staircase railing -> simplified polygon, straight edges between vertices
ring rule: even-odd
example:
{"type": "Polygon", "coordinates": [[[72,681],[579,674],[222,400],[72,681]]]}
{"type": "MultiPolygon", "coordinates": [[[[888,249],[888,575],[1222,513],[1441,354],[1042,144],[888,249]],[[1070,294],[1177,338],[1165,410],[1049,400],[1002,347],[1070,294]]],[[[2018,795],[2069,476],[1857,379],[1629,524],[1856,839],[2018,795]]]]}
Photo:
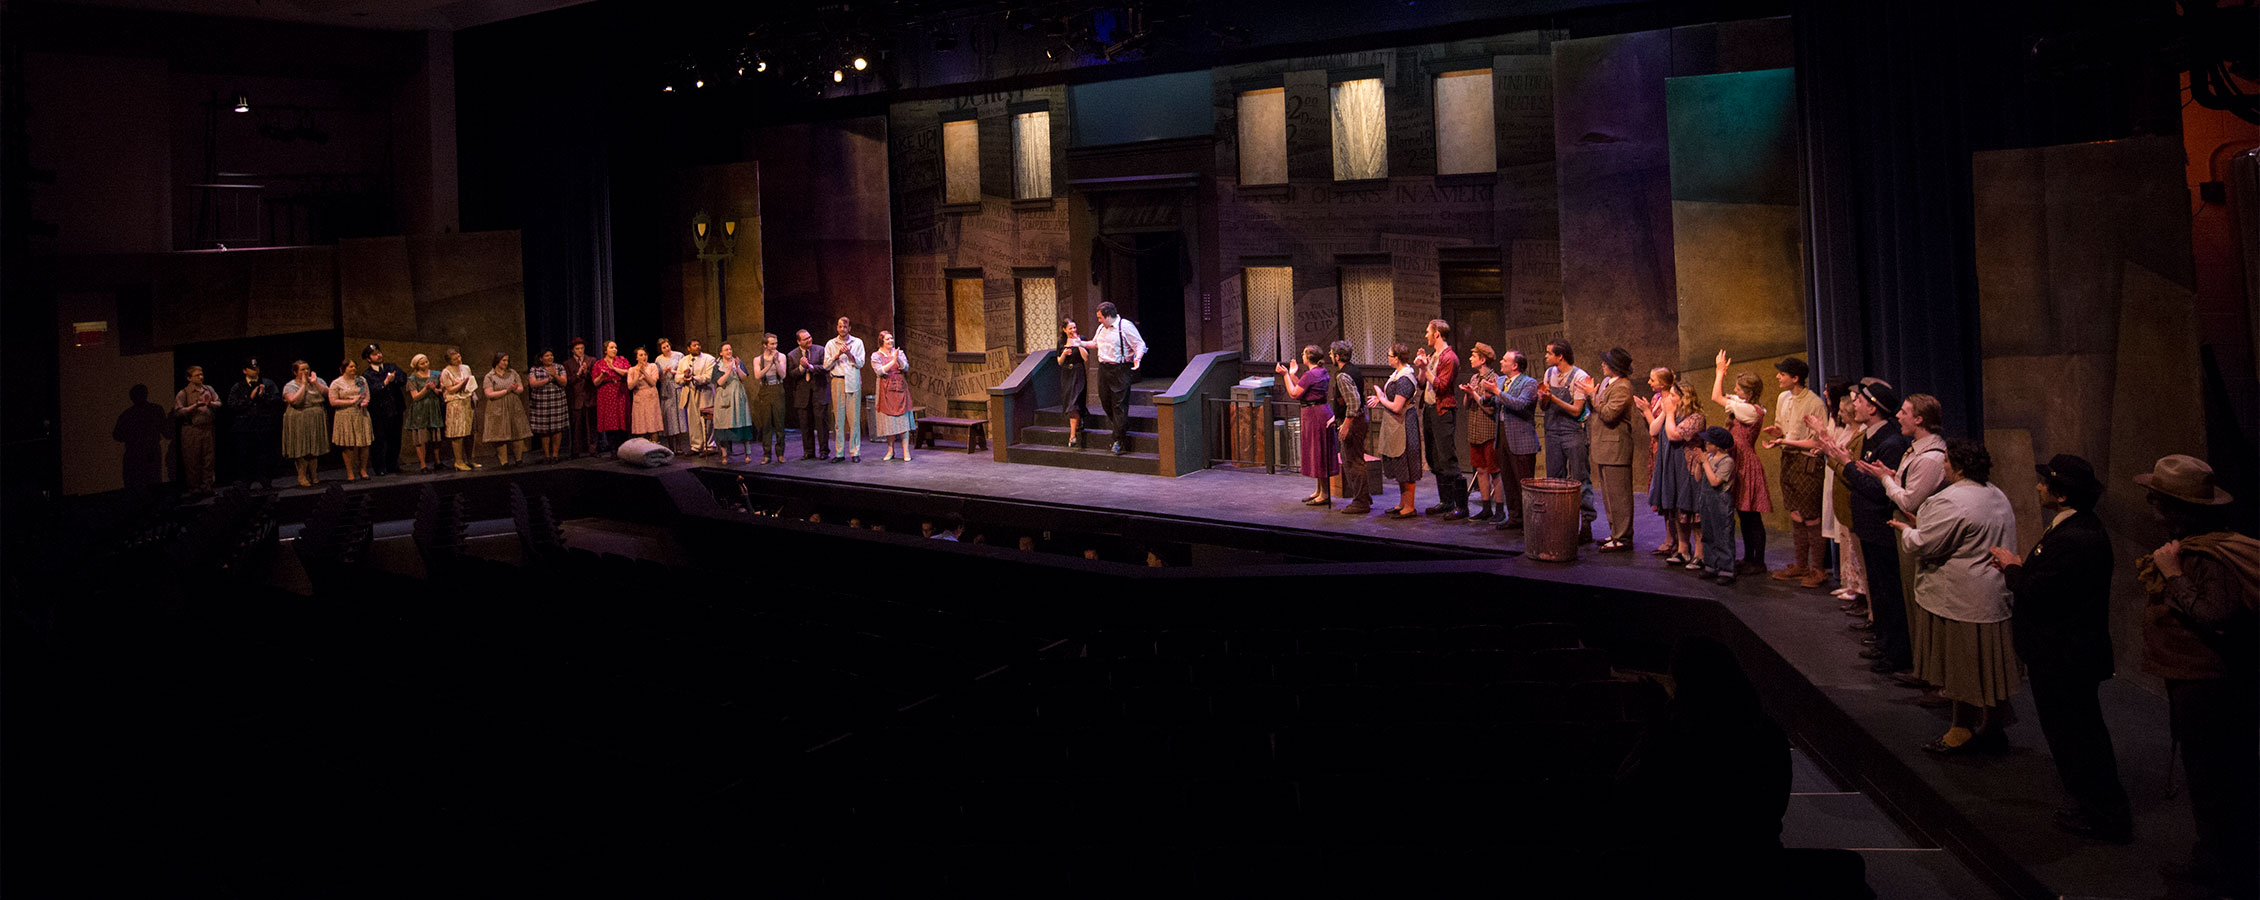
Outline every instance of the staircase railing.
{"type": "Polygon", "coordinates": [[[1205,410],[1207,397],[1229,396],[1230,389],[1240,380],[1239,362],[1242,355],[1240,351],[1221,351],[1201,354],[1193,358],[1167,390],[1154,394],[1160,455],[1158,475],[1173,477],[1206,468],[1209,448],[1208,422],[1205,410]]]}
{"type": "Polygon", "coordinates": [[[1034,425],[1039,409],[1059,396],[1060,374],[1055,352],[1034,352],[1028,354],[1002,382],[989,388],[989,439],[993,460],[1007,463],[1009,445],[1018,440],[1023,429],[1034,425]]]}

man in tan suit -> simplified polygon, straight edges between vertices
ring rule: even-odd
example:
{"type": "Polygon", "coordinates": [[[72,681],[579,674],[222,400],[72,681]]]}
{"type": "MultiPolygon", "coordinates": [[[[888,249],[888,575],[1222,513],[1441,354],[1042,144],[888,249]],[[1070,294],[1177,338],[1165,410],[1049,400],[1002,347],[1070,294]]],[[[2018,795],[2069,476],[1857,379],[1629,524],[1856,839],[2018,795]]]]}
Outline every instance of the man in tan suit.
{"type": "Polygon", "coordinates": [[[1618,346],[1603,354],[1603,378],[1593,400],[1594,414],[1589,422],[1591,455],[1595,481],[1600,485],[1611,535],[1596,548],[1603,553],[1629,550],[1632,540],[1633,493],[1632,476],[1636,428],[1643,424],[1633,401],[1633,387],[1629,379],[1631,360],[1627,351],[1618,346]]]}

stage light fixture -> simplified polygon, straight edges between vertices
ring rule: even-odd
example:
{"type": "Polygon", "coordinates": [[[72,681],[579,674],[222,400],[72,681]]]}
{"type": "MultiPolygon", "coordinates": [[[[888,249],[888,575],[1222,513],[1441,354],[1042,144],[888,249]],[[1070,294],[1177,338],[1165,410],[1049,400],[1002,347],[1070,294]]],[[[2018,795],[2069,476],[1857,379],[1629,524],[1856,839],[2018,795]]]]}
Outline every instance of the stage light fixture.
{"type": "Polygon", "coordinates": [[[234,102],[233,111],[239,113],[246,113],[250,111],[247,94],[237,94],[234,102]]]}
{"type": "Polygon", "coordinates": [[[768,64],[766,60],[756,60],[754,68],[757,73],[765,73],[768,68],[768,64]]]}
{"type": "Polygon", "coordinates": [[[869,64],[866,58],[860,55],[853,58],[851,62],[852,67],[857,71],[863,71],[867,69],[869,64]]]}
{"type": "Polygon", "coordinates": [[[674,92],[674,88],[670,84],[663,87],[662,93],[670,93],[674,92]]]}
{"type": "Polygon", "coordinates": [[[844,72],[836,68],[832,74],[832,80],[836,83],[844,82],[844,72]]]}
{"type": "Polygon", "coordinates": [[[694,88],[702,88],[705,86],[705,82],[702,78],[694,81],[694,88]]]}

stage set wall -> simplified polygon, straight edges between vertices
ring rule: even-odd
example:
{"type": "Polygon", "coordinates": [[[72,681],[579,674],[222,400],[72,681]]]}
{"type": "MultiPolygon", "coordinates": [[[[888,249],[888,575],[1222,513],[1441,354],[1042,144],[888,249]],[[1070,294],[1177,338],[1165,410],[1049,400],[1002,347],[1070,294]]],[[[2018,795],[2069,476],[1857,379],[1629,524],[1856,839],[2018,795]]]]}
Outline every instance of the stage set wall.
{"type": "Polygon", "coordinates": [[[2063,452],[2091,461],[2108,488],[2098,510],[2115,542],[2113,630],[2121,675],[2140,678],[2143,599],[2134,579],[2135,560],[2168,540],[2132,479],[2168,453],[2208,456],[2198,318],[2192,315],[2196,282],[2181,141],[2169,136],[1975,153],[1972,160],[1983,359],[1984,436],[1998,484],[2018,508],[2021,544],[2031,546],[2044,526],[2034,488],[2033,464],[2063,452]]]}
{"type": "MultiPolygon", "coordinates": [[[[443,366],[446,347],[459,347],[475,373],[485,373],[496,350],[510,352],[513,368],[524,373],[528,356],[519,232],[508,231],[345,240],[334,246],[50,258],[61,288],[55,335],[63,363],[62,472],[65,494],[98,493],[126,486],[127,446],[112,435],[129,389],[140,384],[168,417],[186,365],[202,365],[208,383],[224,395],[246,353],[261,355],[266,378],[287,381],[290,354],[303,355],[326,380],[370,341],[382,344],[388,360],[403,366],[419,351],[443,366]],[[88,321],[108,322],[109,335],[98,344],[80,347],[73,324],[88,321]]],[[[165,481],[177,478],[169,423],[161,452],[165,481]]]]}
{"type": "MultiPolygon", "coordinates": [[[[932,412],[987,417],[988,388],[1002,381],[1022,357],[1017,269],[1050,269],[1055,279],[1059,312],[1082,321],[1086,337],[1097,327],[1086,310],[1094,305],[1085,261],[1071,254],[1070,211],[1085,202],[1068,189],[1068,90],[1063,86],[900,103],[889,107],[887,133],[894,216],[894,276],[903,307],[898,339],[909,355],[913,401],[932,412]],[[1016,201],[1012,117],[1040,105],[1048,112],[1051,197],[1016,201]],[[943,134],[944,115],[974,118],[979,176],[978,201],[947,203],[943,134]],[[953,327],[945,269],[980,271],[983,346],[951,348],[953,327]]],[[[1057,334],[1046,334],[1042,346],[1056,346],[1057,334]]]]}
{"type": "MultiPolygon", "coordinates": [[[[883,116],[862,117],[764,128],[754,131],[746,154],[760,164],[762,310],[754,320],[764,324],[745,331],[777,333],[781,350],[790,351],[795,330],[808,329],[818,345],[833,337],[836,318],[847,316],[868,350],[877,350],[879,329],[898,330],[890,216],[889,123],[883,116]]],[[[733,311],[732,332],[741,331],[733,311]]]]}

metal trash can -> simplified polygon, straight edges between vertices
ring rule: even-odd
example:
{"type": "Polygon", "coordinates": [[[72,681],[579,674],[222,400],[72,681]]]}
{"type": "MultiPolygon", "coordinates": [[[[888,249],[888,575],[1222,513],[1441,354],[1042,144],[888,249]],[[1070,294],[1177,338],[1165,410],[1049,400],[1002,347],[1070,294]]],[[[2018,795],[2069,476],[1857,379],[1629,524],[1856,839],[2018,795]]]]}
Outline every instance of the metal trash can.
{"type": "Polygon", "coordinates": [[[1524,554],[1527,558],[1553,562],[1568,562],[1576,560],[1581,512],[1580,508],[1582,485],[1577,480],[1539,477],[1524,479],[1521,484],[1525,520],[1524,535],[1524,554]]]}

